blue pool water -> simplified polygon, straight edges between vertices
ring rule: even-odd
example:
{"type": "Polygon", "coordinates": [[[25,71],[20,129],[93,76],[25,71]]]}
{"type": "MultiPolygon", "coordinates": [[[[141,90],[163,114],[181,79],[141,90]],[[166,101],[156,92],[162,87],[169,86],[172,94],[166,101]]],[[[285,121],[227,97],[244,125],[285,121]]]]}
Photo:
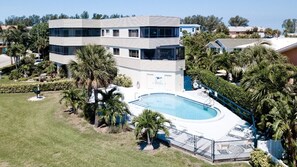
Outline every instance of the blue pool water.
{"type": "Polygon", "coordinates": [[[191,120],[204,120],[216,117],[216,115],[219,113],[214,109],[206,106],[198,102],[179,96],[173,95],[174,94],[158,93],[153,93],[155,94],[144,95],[139,98],[139,100],[134,101],[130,103],[146,108],[162,113],[177,117],[179,118],[191,120]]]}

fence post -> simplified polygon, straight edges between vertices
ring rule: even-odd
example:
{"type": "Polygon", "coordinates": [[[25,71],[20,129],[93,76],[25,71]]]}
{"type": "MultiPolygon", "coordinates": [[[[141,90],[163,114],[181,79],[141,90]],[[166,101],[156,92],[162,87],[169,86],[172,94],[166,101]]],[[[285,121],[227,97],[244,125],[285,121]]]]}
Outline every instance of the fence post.
{"type": "Polygon", "coordinates": [[[197,145],[197,137],[198,136],[194,135],[194,155],[196,155],[197,145]]]}
{"type": "Polygon", "coordinates": [[[257,130],[254,116],[253,112],[251,112],[253,126],[253,130],[254,142],[254,148],[257,148],[257,130]]]}
{"type": "Polygon", "coordinates": [[[213,140],[211,140],[211,157],[213,163],[215,159],[215,141],[213,140]]]}

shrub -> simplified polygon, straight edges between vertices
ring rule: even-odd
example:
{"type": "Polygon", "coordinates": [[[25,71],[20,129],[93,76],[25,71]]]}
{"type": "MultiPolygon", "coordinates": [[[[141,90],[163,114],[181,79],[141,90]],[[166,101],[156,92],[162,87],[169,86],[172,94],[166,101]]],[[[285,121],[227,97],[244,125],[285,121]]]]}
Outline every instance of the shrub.
{"type": "Polygon", "coordinates": [[[113,84],[120,86],[127,87],[132,87],[132,82],[131,78],[123,74],[120,74],[116,76],[113,82],[113,84]]]}
{"type": "Polygon", "coordinates": [[[16,69],[15,69],[11,71],[9,75],[9,79],[12,80],[16,80],[22,77],[22,74],[16,69]]]}
{"type": "Polygon", "coordinates": [[[251,158],[249,164],[250,162],[251,166],[256,167],[271,167],[276,166],[271,160],[271,158],[263,151],[259,149],[255,149],[251,154],[251,158]]]}
{"type": "Polygon", "coordinates": [[[39,85],[41,91],[48,91],[65,90],[70,88],[74,85],[73,81],[68,80],[64,80],[64,81],[51,82],[35,83],[27,83],[9,84],[0,84],[0,93],[25,93],[32,92],[33,89],[39,85]]]}

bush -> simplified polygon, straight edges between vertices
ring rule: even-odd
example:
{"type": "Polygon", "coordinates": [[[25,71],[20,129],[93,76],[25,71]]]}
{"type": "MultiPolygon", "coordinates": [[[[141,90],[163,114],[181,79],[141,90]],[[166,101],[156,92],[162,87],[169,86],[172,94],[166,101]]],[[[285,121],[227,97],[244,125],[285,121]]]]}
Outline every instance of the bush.
{"type": "Polygon", "coordinates": [[[27,83],[9,84],[0,84],[0,93],[25,93],[32,92],[33,89],[39,85],[41,91],[48,91],[65,90],[70,88],[74,86],[74,82],[69,80],[66,80],[62,81],[53,82],[35,83],[27,83]]]}
{"type": "Polygon", "coordinates": [[[271,167],[276,166],[271,160],[271,158],[263,151],[259,149],[255,149],[251,154],[250,165],[254,167],[271,167]]]}
{"type": "Polygon", "coordinates": [[[9,75],[9,79],[12,80],[16,80],[22,77],[22,74],[16,69],[15,69],[11,71],[9,75]]]}
{"type": "Polygon", "coordinates": [[[113,82],[113,84],[120,86],[127,87],[132,87],[132,82],[131,78],[123,74],[120,74],[116,76],[113,82]]]}

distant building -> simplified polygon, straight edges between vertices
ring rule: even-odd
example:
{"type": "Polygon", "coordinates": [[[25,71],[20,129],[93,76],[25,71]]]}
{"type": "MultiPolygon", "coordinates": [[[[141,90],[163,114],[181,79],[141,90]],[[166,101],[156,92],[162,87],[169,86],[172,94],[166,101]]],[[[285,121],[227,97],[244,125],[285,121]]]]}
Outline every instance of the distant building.
{"type": "MultiPolygon", "coordinates": [[[[3,36],[0,36],[0,54],[5,54],[7,49],[7,48],[4,42],[5,42],[3,36]]],[[[17,26],[11,25],[1,25],[1,30],[3,31],[7,30],[11,28],[17,28],[17,26]]]]}
{"type": "Polygon", "coordinates": [[[184,31],[192,35],[196,33],[196,32],[200,32],[200,28],[201,26],[197,24],[180,24],[179,29],[180,27],[180,37],[184,36],[183,35],[183,33],[184,31]]]}
{"type": "Polygon", "coordinates": [[[229,31],[229,34],[231,38],[234,38],[241,35],[246,35],[252,32],[255,32],[259,34],[261,36],[259,37],[264,37],[265,28],[261,27],[257,27],[245,26],[247,27],[239,26],[230,26],[228,27],[229,31]]]}
{"type": "Polygon", "coordinates": [[[259,39],[244,39],[238,38],[234,39],[232,38],[228,38],[226,39],[218,39],[207,44],[206,46],[214,52],[216,53],[231,52],[236,50],[240,50],[243,49],[238,46],[240,46],[257,42],[259,42],[259,39]]]}
{"type": "Polygon", "coordinates": [[[206,46],[213,51],[217,53],[223,53],[224,51],[229,52],[235,51],[239,51],[245,48],[257,45],[261,45],[275,50],[280,53],[288,57],[289,62],[295,65],[297,65],[297,38],[280,38],[260,39],[234,39],[231,38],[227,39],[218,39],[207,44],[206,46]]]}

